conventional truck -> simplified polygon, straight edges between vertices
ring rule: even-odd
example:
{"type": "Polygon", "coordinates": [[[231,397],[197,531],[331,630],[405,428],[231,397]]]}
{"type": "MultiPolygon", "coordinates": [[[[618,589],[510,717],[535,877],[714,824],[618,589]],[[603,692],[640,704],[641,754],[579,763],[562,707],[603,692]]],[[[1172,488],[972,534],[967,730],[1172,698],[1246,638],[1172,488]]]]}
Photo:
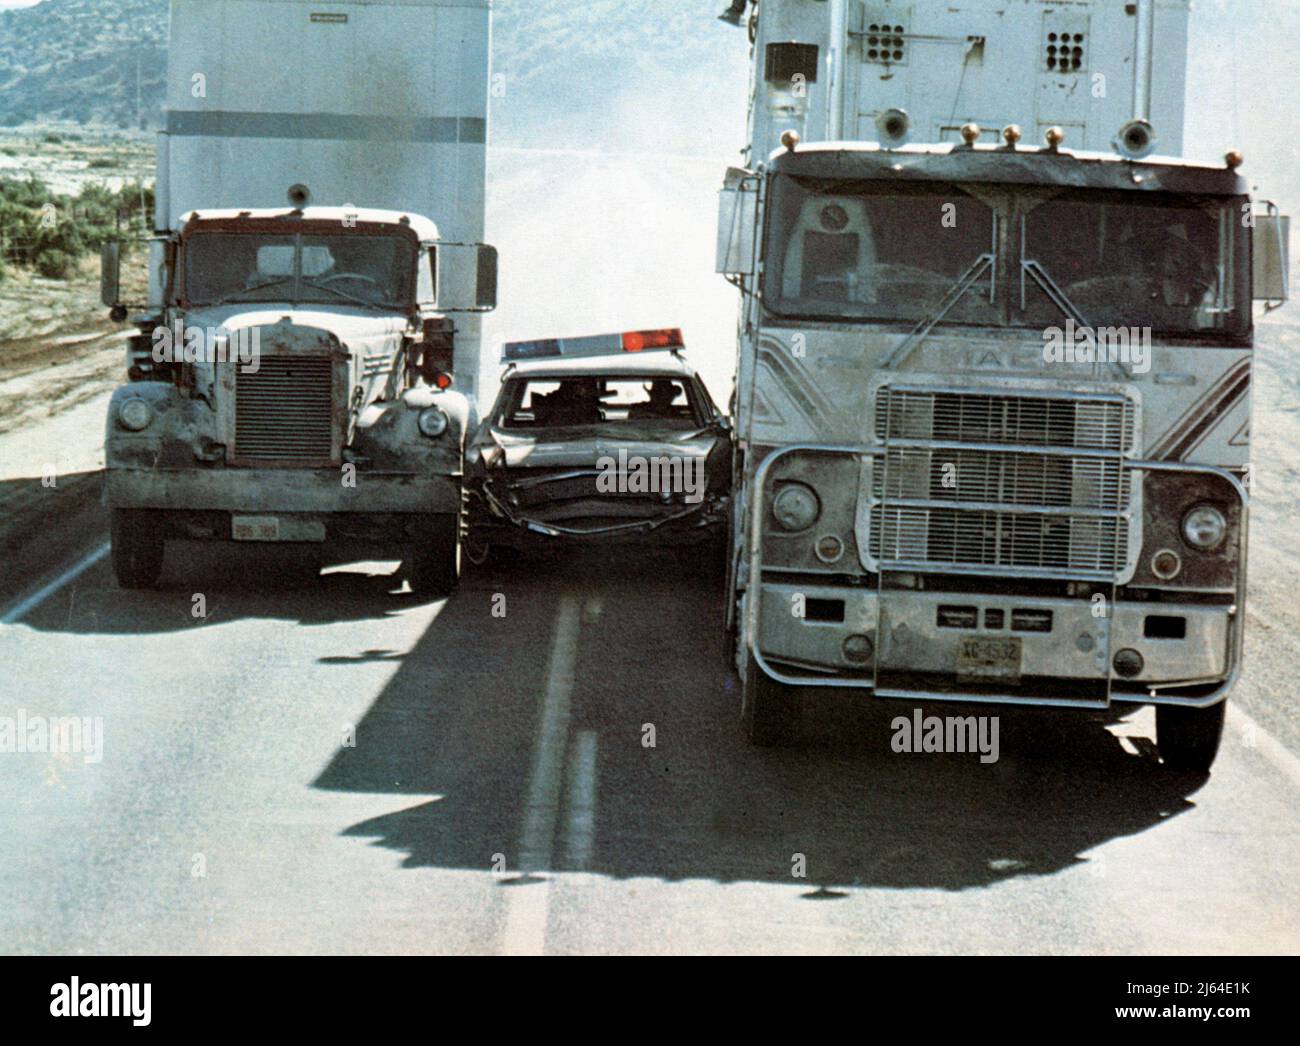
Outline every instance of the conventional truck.
{"type": "Polygon", "coordinates": [[[103,295],[119,322],[138,309],[128,351],[128,382],[114,392],[106,421],[107,503],[112,513],[112,561],[119,583],[132,589],[157,583],[169,539],[309,545],[325,560],[400,558],[412,589],[435,596],[448,592],[458,578],[464,442],[474,414],[480,347],[480,314],[495,305],[496,254],[483,243],[489,32],[489,0],[306,3],[295,0],[172,0],[165,125],[158,142],[155,234],[149,245],[149,301],[120,301],[120,245],[105,248],[103,295]]]}

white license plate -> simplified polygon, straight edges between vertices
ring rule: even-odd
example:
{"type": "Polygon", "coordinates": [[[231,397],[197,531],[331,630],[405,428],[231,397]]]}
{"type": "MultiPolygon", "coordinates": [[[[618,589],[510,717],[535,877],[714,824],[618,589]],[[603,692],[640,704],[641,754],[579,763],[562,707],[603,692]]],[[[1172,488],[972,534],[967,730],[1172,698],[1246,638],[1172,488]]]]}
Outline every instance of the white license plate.
{"type": "Polygon", "coordinates": [[[959,679],[975,682],[1019,682],[1022,662],[1022,639],[1015,637],[964,637],[959,642],[956,671],[959,679]]]}
{"type": "Polygon", "coordinates": [[[237,541],[268,541],[272,542],[282,540],[278,516],[232,516],[232,538],[237,541]]]}

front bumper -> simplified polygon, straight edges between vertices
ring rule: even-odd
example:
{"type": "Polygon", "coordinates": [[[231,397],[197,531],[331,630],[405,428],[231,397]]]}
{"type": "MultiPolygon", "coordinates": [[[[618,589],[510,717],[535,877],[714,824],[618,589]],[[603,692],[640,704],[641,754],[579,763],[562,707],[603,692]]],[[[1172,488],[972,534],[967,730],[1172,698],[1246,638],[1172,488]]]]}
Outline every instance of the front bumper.
{"type": "Polygon", "coordinates": [[[233,468],[191,469],[108,468],[106,475],[105,501],[109,508],[225,512],[247,514],[457,514],[461,507],[461,478],[454,475],[416,475],[358,471],[355,484],[345,486],[342,472],[335,469],[255,469],[233,468]]]}
{"type": "MultiPolygon", "coordinates": [[[[727,499],[707,496],[697,504],[673,504],[654,516],[636,516],[599,524],[593,524],[564,518],[548,519],[539,513],[522,511],[511,506],[487,484],[481,484],[471,495],[470,528],[479,536],[495,544],[520,545],[551,539],[570,540],[654,540],[662,534],[705,537],[717,535],[725,524],[727,513],[727,499]]],[[[618,500],[610,500],[609,514],[614,515],[619,505],[618,500]]],[[[595,514],[600,512],[598,504],[588,508],[595,514]]]]}
{"type": "Polygon", "coordinates": [[[763,583],[758,591],[756,657],[772,676],[793,683],[864,688],[888,696],[1021,704],[1105,707],[1111,700],[1192,703],[1178,688],[1216,689],[1235,673],[1234,638],[1241,625],[1237,606],[1192,603],[1117,603],[1111,617],[1096,617],[1089,599],[1039,598],[964,592],[885,592],[849,586],[763,583]],[[1018,639],[1021,650],[1019,681],[997,688],[964,686],[957,674],[960,643],[971,636],[1018,639]],[[1137,650],[1144,662],[1142,671],[1132,678],[1119,678],[1110,669],[1113,653],[1122,649],[1137,650]],[[849,636],[867,636],[875,651],[870,664],[855,664],[845,653],[849,636]],[[1156,638],[1182,629],[1181,638],[1156,638]],[[958,619],[971,621],[970,625],[943,625],[958,619]],[[797,604],[806,610],[801,617],[790,611],[797,604]],[[926,685],[907,685],[909,679],[926,685]]]}

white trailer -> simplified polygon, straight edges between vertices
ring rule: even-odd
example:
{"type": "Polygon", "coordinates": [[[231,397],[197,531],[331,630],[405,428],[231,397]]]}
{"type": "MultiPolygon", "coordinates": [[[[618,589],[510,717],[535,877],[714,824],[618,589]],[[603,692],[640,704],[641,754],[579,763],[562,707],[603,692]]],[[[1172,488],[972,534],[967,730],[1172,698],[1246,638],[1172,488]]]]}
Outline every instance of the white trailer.
{"type": "MultiPolygon", "coordinates": [[[[444,591],[456,577],[464,438],[473,418],[480,349],[480,313],[495,306],[496,253],[480,243],[483,234],[490,32],[489,0],[172,0],[166,126],[159,139],[155,238],[151,244],[149,296],[129,351],[129,384],[116,391],[107,432],[108,502],[114,513],[114,564],[124,585],[152,584],[161,569],[163,543],[175,537],[316,542],[329,552],[359,543],[392,547],[406,556],[412,583],[444,591]],[[231,347],[258,352],[254,366],[231,347]]],[[[106,255],[105,299],[123,319],[127,308],[117,301],[117,251],[106,255]]]]}

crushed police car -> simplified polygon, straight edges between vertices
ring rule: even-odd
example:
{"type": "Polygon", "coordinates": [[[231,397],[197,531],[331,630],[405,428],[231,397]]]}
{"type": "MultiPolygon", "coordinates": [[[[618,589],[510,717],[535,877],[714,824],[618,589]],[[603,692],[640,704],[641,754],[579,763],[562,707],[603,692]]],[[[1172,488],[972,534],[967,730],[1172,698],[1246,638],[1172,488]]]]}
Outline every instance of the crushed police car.
{"type": "Polygon", "coordinates": [[[634,539],[670,534],[679,539],[696,537],[721,543],[728,512],[732,449],[730,425],[682,354],[685,346],[679,329],[508,343],[502,349],[506,367],[496,402],[484,419],[466,451],[467,533],[463,554],[471,563],[482,564],[494,548],[520,548],[554,539],[634,539]]]}

